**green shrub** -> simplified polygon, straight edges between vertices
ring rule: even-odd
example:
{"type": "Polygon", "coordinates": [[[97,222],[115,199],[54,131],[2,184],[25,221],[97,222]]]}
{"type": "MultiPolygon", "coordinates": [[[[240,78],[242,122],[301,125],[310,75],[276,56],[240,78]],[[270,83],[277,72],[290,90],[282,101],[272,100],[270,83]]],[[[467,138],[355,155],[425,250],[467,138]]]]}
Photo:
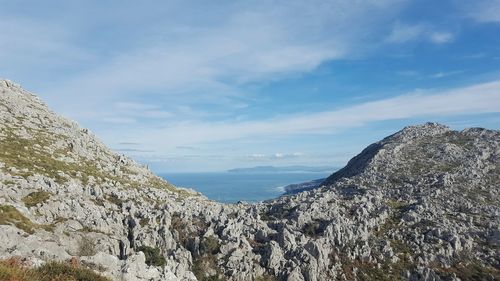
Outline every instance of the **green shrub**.
{"type": "Polygon", "coordinates": [[[141,218],[139,222],[139,225],[140,223],[141,227],[145,227],[148,223],[149,225],[150,220],[149,222],[149,218],[141,218]]]}
{"type": "Polygon", "coordinates": [[[146,264],[149,265],[159,266],[161,267],[165,265],[166,265],[166,261],[162,254],[161,256],[160,250],[159,248],[155,248],[147,246],[142,246],[137,249],[137,251],[141,251],[144,253],[146,260],[146,264]]]}
{"type": "Polygon", "coordinates": [[[200,250],[201,254],[216,254],[219,252],[220,246],[219,241],[216,237],[212,236],[204,237],[200,244],[200,250]]]}
{"type": "Polygon", "coordinates": [[[312,237],[317,237],[323,234],[324,231],[323,226],[323,222],[319,221],[313,221],[309,223],[307,223],[303,226],[302,231],[305,235],[312,237]]]}

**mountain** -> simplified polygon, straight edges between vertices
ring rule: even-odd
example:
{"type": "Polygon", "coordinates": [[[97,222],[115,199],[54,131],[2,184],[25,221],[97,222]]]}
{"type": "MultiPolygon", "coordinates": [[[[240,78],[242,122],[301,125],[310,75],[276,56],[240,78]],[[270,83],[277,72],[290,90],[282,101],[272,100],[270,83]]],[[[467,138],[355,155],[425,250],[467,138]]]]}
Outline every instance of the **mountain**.
{"type": "Polygon", "coordinates": [[[319,173],[323,172],[324,173],[331,172],[334,168],[327,166],[301,166],[297,165],[295,166],[282,166],[278,167],[274,166],[260,166],[244,168],[236,168],[228,170],[228,172],[235,173],[305,173],[303,172],[319,173]]]}
{"type": "Polygon", "coordinates": [[[13,258],[17,257],[18,263],[56,272],[61,269],[51,265],[52,261],[71,262],[70,271],[76,266],[85,267],[114,280],[354,280],[500,280],[500,197],[500,131],[472,128],[458,132],[434,123],[408,127],[368,147],[349,162],[347,166],[327,178],[321,187],[257,204],[222,204],[211,201],[195,191],[178,188],[160,179],[145,167],[108,149],[89,131],[53,113],[35,96],[9,81],[0,80],[0,261],[0,278],[9,279],[13,258]]]}

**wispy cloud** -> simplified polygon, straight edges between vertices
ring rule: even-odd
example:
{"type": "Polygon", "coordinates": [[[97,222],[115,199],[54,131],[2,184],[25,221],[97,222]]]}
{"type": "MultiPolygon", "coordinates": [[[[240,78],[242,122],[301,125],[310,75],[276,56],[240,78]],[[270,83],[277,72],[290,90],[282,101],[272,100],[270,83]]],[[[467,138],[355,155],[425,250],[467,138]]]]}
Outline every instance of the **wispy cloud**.
{"type": "Polygon", "coordinates": [[[0,68],[4,73],[7,72],[17,73],[22,71],[37,70],[41,68],[50,69],[56,69],[93,60],[94,58],[88,51],[74,44],[72,33],[65,28],[49,22],[42,22],[21,17],[14,17],[7,15],[0,17],[0,30],[2,30],[2,38],[0,42],[0,61],[2,61],[0,68]]]}
{"type": "Polygon", "coordinates": [[[496,23],[500,22],[500,0],[477,0],[475,1],[467,1],[463,4],[462,8],[463,8],[465,14],[476,21],[484,23],[493,22],[491,23],[496,23]]]}
{"type": "MultiPolygon", "coordinates": [[[[204,159],[219,165],[224,161],[248,161],[250,155],[281,163],[317,159],[328,149],[346,150],[354,142],[359,143],[375,130],[365,130],[363,137],[353,137],[340,148],[333,148],[341,134],[327,144],[317,141],[316,134],[331,134],[380,121],[401,120],[387,123],[406,123],[408,119],[498,112],[498,82],[445,91],[413,91],[429,84],[451,88],[452,78],[458,78],[457,60],[463,52],[472,54],[471,58],[498,58],[495,39],[480,35],[475,43],[476,32],[497,30],[499,0],[452,1],[436,4],[435,8],[449,13],[424,13],[418,2],[405,0],[295,0],[217,1],[173,1],[147,2],[136,5],[109,1],[87,0],[84,5],[75,5],[75,1],[59,1],[57,9],[42,1],[32,1],[29,6],[17,1],[6,1],[0,10],[0,74],[17,81],[41,96],[54,110],[91,128],[109,144],[142,159],[170,163],[187,159],[186,168],[204,159]],[[296,151],[304,152],[303,156],[293,155],[296,151]]],[[[471,82],[494,77],[495,64],[462,59],[459,69],[481,77],[471,77],[471,82]]],[[[395,128],[384,127],[384,134],[395,128]]]]}
{"type": "Polygon", "coordinates": [[[431,42],[435,43],[436,44],[442,44],[450,42],[454,39],[455,35],[450,32],[439,32],[433,31],[435,32],[432,32],[428,35],[431,42]]]}
{"type": "Polygon", "coordinates": [[[428,91],[418,91],[386,99],[364,103],[342,109],[309,114],[243,122],[192,122],[169,126],[159,129],[142,129],[148,131],[143,133],[132,132],[127,136],[120,136],[121,139],[132,139],[151,144],[151,147],[160,146],[174,146],[247,138],[281,136],[297,134],[321,134],[334,133],[344,129],[362,126],[372,122],[420,117],[455,116],[467,114],[476,114],[496,112],[500,112],[500,80],[488,83],[480,84],[462,88],[438,92],[428,91]],[[144,139],[137,137],[143,135],[148,137],[144,139]]]}
{"type": "Polygon", "coordinates": [[[306,154],[299,152],[287,153],[283,153],[279,152],[279,153],[268,154],[264,154],[258,153],[247,155],[250,160],[262,161],[271,160],[280,160],[303,157],[306,154]]]}
{"type": "MultiPolygon", "coordinates": [[[[142,43],[108,56],[99,56],[99,60],[91,67],[77,72],[57,85],[43,90],[56,108],[63,108],[77,100],[80,106],[71,109],[72,113],[83,115],[89,110],[125,97],[153,97],[167,104],[187,104],[195,102],[237,104],[238,99],[244,96],[238,86],[246,83],[271,81],[292,75],[311,71],[326,61],[356,55],[368,46],[367,41],[381,39],[377,23],[389,22],[403,6],[405,1],[397,0],[369,1],[354,1],[336,0],[332,1],[294,1],[281,4],[269,1],[229,3],[225,5],[211,5],[209,10],[187,1],[173,7],[178,13],[164,20],[165,24],[155,30],[153,38],[142,39],[142,43]],[[179,17],[185,12],[192,14],[192,18],[179,17]],[[227,16],[219,18],[220,13],[227,16]]],[[[143,36],[136,34],[138,29],[127,34],[132,38],[143,36]]],[[[134,18],[136,11],[130,10],[124,15],[134,18]]]]}
{"type": "Polygon", "coordinates": [[[429,77],[432,78],[437,79],[451,76],[463,73],[465,71],[459,70],[455,70],[457,71],[440,72],[435,73],[430,75],[429,77]]]}
{"type": "Polygon", "coordinates": [[[194,146],[190,146],[180,145],[175,147],[177,148],[175,149],[186,150],[198,150],[201,148],[194,146]]]}
{"type": "Polygon", "coordinates": [[[421,23],[415,24],[408,24],[396,23],[393,27],[391,32],[386,39],[387,42],[392,43],[404,43],[413,41],[417,41],[421,40],[430,42],[436,44],[443,44],[451,42],[454,39],[455,35],[448,31],[442,31],[438,30],[430,24],[421,23]]]}
{"type": "Polygon", "coordinates": [[[470,60],[487,58],[488,56],[488,54],[486,53],[472,53],[474,54],[469,54],[460,56],[459,59],[465,59],[470,60]]]}
{"type": "Polygon", "coordinates": [[[137,146],[142,144],[135,142],[120,142],[117,144],[127,146],[137,146]]]}

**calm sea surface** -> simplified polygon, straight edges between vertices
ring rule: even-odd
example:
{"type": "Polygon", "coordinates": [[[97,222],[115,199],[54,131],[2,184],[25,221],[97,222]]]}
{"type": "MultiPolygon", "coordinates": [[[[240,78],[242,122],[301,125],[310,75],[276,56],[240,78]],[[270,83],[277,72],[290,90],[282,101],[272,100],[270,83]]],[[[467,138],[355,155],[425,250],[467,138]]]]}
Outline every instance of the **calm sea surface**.
{"type": "Polygon", "coordinates": [[[177,186],[191,188],[202,193],[209,198],[216,201],[227,203],[234,203],[240,201],[253,202],[257,202],[278,197],[284,192],[283,187],[289,184],[295,183],[299,183],[325,177],[330,173],[236,173],[222,172],[220,173],[178,173],[160,174],[163,178],[177,186]]]}

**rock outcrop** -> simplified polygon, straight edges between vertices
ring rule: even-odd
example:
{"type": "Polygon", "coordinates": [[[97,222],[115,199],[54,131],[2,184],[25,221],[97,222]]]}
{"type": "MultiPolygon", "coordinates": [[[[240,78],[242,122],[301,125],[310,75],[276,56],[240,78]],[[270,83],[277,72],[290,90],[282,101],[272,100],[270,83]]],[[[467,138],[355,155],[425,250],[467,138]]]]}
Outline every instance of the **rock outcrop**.
{"type": "Polygon", "coordinates": [[[166,182],[132,160],[109,150],[89,131],[53,113],[35,96],[10,82],[1,80],[0,89],[0,259],[15,256],[23,257],[36,266],[51,260],[79,259],[80,263],[116,280],[423,280],[498,280],[500,264],[500,132],[476,128],[468,129],[458,132],[434,123],[409,127],[370,146],[348,163],[346,167],[331,175],[319,188],[257,204],[222,204],[214,202],[191,190],[180,189],[166,182]]]}

